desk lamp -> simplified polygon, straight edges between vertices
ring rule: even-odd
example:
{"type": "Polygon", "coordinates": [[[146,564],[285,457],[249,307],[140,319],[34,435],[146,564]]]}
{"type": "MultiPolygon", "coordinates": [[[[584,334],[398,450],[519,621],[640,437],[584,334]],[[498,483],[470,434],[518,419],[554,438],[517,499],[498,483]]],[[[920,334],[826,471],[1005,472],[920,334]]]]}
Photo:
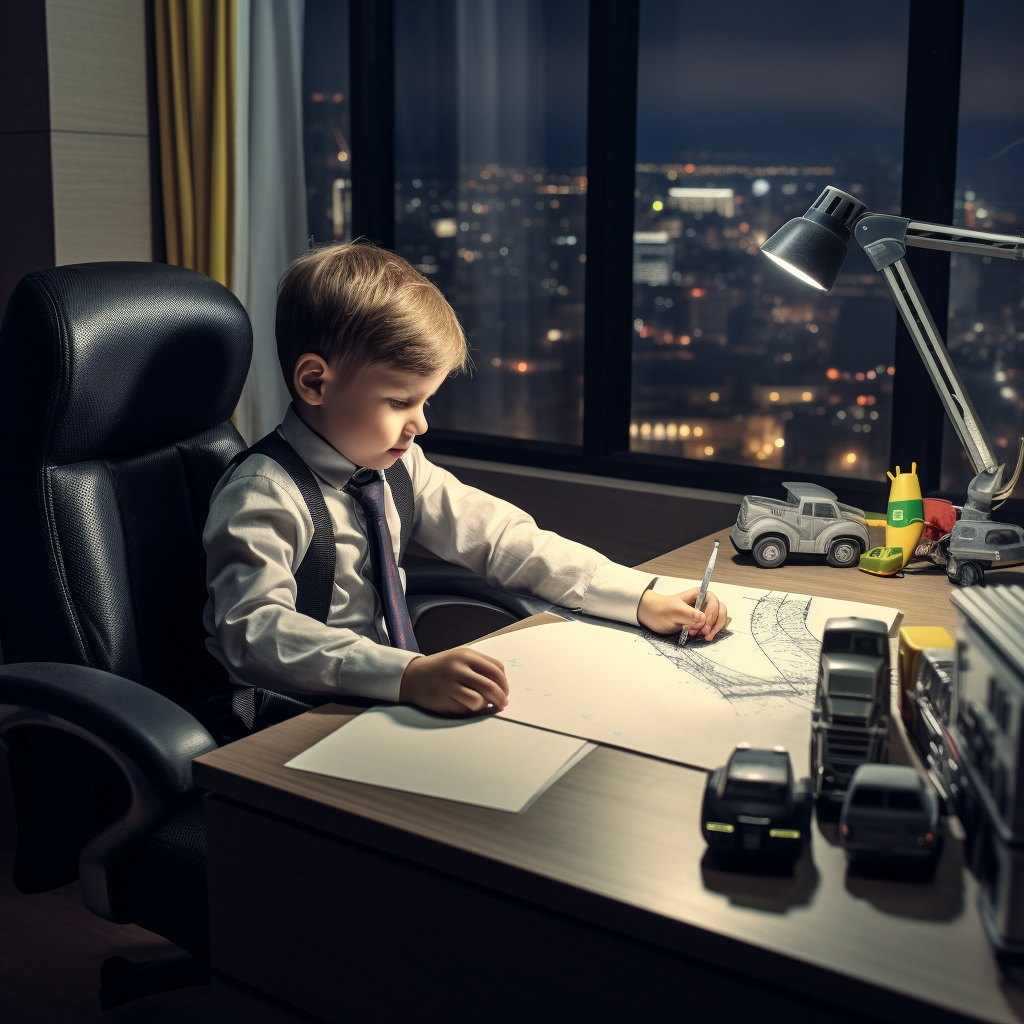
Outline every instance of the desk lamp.
{"type": "Polygon", "coordinates": [[[760,248],[765,255],[804,283],[827,292],[833,286],[845,259],[851,233],[883,278],[976,473],[968,488],[968,501],[950,539],[946,571],[951,581],[961,586],[981,582],[986,564],[1024,560],[1024,530],[1007,524],[990,523],[990,512],[1010,495],[1024,466],[1024,437],[1020,444],[1016,467],[1009,481],[1002,483],[1005,465],[998,463],[989,440],[905,259],[907,246],[1024,260],[1024,238],[924,222],[870,212],[857,198],[829,185],[803,216],[786,222],[760,248]]]}

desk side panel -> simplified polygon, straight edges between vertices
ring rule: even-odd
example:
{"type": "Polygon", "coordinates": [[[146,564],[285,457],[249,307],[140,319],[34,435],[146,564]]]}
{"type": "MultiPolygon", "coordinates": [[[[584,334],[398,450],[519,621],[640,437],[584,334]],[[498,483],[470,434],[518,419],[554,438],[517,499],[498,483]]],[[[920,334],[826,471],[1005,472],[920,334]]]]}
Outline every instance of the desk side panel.
{"type": "Polygon", "coordinates": [[[659,1020],[663,1019],[791,1021],[805,1018],[828,1024],[864,1020],[744,979],[737,973],[717,970],[491,891],[239,805],[212,795],[205,800],[213,967],[217,970],[330,1022],[403,1018],[511,1022],[533,1019],[659,1020]]]}

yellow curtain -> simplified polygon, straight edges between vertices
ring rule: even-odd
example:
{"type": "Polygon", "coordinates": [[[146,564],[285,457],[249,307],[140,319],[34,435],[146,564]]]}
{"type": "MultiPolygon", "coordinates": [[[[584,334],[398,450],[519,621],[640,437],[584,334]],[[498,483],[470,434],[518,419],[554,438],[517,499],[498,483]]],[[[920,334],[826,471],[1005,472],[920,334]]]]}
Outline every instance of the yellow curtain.
{"type": "Polygon", "coordinates": [[[154,14],[160,146],[167,262],[194,269],[231,288],[232,283],[234,208],[234,164],[237,0],[154,0],[154,14]]]}

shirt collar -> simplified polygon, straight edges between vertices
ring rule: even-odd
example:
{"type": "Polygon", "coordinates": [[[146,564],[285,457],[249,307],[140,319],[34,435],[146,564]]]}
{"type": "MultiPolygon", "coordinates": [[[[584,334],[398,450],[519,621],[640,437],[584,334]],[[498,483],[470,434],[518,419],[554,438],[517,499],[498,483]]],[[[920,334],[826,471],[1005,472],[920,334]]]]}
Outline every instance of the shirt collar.
{"type": "Polygon", "coordinates": [[[313,472],[331,486],[339,490],[343,489],[357,468],[319,435],[303,422],[290,404],[283,421],[278,430],[313,472]]]}

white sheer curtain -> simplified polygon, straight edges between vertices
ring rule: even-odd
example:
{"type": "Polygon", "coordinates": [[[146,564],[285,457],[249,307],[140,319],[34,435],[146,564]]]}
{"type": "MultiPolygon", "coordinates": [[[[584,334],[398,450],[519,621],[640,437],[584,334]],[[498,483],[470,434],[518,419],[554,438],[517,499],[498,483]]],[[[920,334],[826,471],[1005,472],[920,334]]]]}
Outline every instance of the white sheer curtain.
{"type": "Polygon", "coordinates": [[[238,429],[250,445],[275,427],[283,418],[289,399],[277,358],[274,325],[278,281],[290,262],[305,250],[308,240],[302,121],[302,47],[305,0],[238,0],[238,77],[236,127],[236,194],[234,291],[247,310],[253,327],[254,345],[251,368],[237,410],[238,429]]]}

